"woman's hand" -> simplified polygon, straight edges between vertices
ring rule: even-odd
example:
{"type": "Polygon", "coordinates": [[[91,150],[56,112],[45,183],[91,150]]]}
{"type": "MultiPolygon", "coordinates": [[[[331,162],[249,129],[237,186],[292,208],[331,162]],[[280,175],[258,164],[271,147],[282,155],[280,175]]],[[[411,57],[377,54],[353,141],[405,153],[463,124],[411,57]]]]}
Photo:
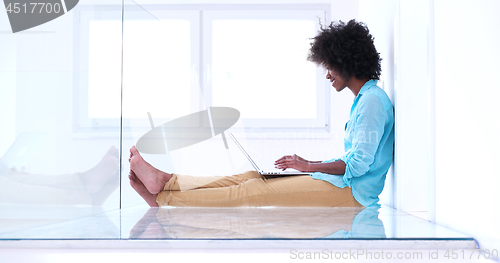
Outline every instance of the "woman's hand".
{"type": "Polygon", "coordinates": [[[298,170],[302,172],[308,172],[310,169],[310,162],[307,160],[295,154],[290,156],[291,155],[284,156],[276,161],[275,162],[275,166],[276,168],[284,170],[288,168],[292,168],[298,170]]]}

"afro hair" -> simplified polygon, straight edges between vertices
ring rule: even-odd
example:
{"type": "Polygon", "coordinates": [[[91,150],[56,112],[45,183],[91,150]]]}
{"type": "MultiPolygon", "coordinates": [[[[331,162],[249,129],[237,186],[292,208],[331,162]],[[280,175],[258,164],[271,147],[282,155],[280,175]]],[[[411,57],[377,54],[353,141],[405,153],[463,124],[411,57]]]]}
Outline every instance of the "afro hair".
{"type": "Polygon", "coordinates": [[[329,70],[334,70],[340,74],[343,78],[348,79],[352,77],[359,79],[379,79],[381,74],[381,59],[374,45],[374,39],[365,24],[351,19],[346,25],[343,21],[333,22],[326,28],[321,27],[319,34],[313,39],[308,57],[308,60],[324,67],[329,70]]]}

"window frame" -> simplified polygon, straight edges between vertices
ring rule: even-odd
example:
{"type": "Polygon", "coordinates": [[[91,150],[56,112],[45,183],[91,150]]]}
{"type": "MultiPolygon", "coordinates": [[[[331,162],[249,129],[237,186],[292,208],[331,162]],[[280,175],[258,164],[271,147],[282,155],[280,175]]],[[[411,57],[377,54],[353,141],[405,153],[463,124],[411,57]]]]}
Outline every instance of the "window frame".
{"type": "MultiPolygon", "coordinates": [[[[294,10],[273,10],[264,9],[260,10],[208,10],[204,11],[203,18],[203,61],[205,73],[205,77],[203,87],[206,92],[207,96],[212,96],[212,63],[211,51],[212,47],[212,22],[216,20],[228,20],[241,19],[250,20],[255,19],[278,20],[310,20],[311,17],[317,17],[322,14],[323,10],[294,10]]],[[[294,118],[278,118],[254,119],[244,118],[243,120],[246,126],[262,129],[287,128],[295,129],[314,128],[324,128],[326,124],[324,115],[326,106],[326,102],[321,99],[325,97],[326,89],[320,87],[325,81],[322,68],[316,67],[316,119],[294,118]]],[[[211,104],[213,101],[212,97],[206,98],[211,104]]],[[[319,23],[316,23],[316,30],[319,30],[319,23]]],[[[276,76],[281,79],[284,76],[276,76]]]]}
{"type": "MultiPolygon", "coordinates": [[[[210,75],[210,61],[207,42],[207,24],[212,24],[206,22],[224,13],[223,17],[235,17],[227,14],[255,11],[257,14],[281,12],[291,14],[302,14],[295,17],[304,17],[304,14],[322,14],[322,17],[318,17],[318,24],[328,25],[330,18],[330,4],[156,4],[154,5],[132,5],[124,7],[125,19],[132,17],[130,12],[135,10],[149,13],[155,19],[155,13],[166,11],[194,11],[199,12],[199,27],[194,34],[199,34],[199,45],[195,49],[199,53],[191,56],[191,60],[199,60],[196,62],[192,61],[191,75],[198,83],[204,97],[198,96],[191,101],[199,101],[199,105],[192,105],[191,109],[195,112],[212,105],[212,91],[210,75]]],[[[146,127],[133,127],[146,130],[150,128],[147,116],[140,120],[131,120],[124,123],[120,120],[123,116],[117,118],[89,118],[88,110],[89,102],[88,76],[81,75],[81,67],[88,66],[88,46],[82,45],[82,41],[89,40],[88,28],[91,20],[86,20],[85,13],[89,11],[97,17],[95,7],[87,8],[83,5],[79,5],[74,20],[74,39],[75,55],[74,70],[75,74],[74,83],[74,108],[73,129],[75,133],[82,133],[100,131],[104,133],[116,129],[116,125],[123,125],[122,129],[127,129],[131,127],[130,123],[148,123],[146,127]]],[[[318,66],[316,72],[316,109],[317,115],[315,119],[242,119],[245,125],[245,131],[260,132],[303,132],[330,133],[331,92],[328,81],[324,78],[324,71],[318,66]]],[[[114,16],[122,9],[121,5],[105,5],[98,7],[102,14],[109,12],[114,12],[114,16]]],[[[169,120],[167,119],[156,119],[153,112],[154,123],[159,124],[169,120]]],[[[122,33],[124,20],[120,16],[115,18],[122,20],[122,33]]],[[[120,88],[123,92],[123,75],[122,77],[120,88]]]]}

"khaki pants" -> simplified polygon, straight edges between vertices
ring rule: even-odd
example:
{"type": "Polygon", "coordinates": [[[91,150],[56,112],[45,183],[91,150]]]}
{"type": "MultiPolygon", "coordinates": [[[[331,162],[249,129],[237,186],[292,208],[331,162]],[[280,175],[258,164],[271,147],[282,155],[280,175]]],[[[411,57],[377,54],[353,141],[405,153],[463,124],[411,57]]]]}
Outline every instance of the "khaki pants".
{"type": "MultiPolygon", "coordinates": [[[[295,239],[310,238],[323,238],[342,230],[348,232],[352,230],[354,218],[365,208],[360,207],[325,208],[319,207],[289,207],[261,208],[217,208],[184,207],[180,208],[158,208],[155,218],[163,231],[158,236],[165,238],[209,238],[213,239],[220,238],[224,239],[239,238],[291,238],[295,239]]],[[[140,225],[146,227],[147,225],[140,225]]]]}
{"type": "Polygon", "coordinates": [[[241,174],[224,177],[198,177],[175,175],[166,183],[163,191],[158,194],[156,200],[159,206],[192,207],[259,207],[266,206],[289,207],[363,207],[353,198],[351,188],[339,188],[326,181],[314,179],[308,175],[279,177],[268,180],[253,170],[241,174]]]}

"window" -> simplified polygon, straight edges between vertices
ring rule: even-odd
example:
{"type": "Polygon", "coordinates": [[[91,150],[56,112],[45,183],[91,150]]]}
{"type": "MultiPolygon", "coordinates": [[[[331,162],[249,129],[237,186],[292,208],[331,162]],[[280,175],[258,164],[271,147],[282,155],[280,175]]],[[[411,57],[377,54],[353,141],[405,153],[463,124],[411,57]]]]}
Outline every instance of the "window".
{"type": "Polygon", "coordinates": [[[116,120],[120,102],[106,103],[98,94],[117,93],[116,88],[121,86],[123,90],[123,118],[132,121],[136,119],[147,119],[150,111],[157,124],[214,106],[232,107],[240,111],[245,127],[255,129],[284,128],[325,130],[328,125],[330,106],[330,94],[323,70],[306,60],[311,38],[318,33],[320,20],[326,24],[329,5],[148,5],[139,7],[125,8],[123,30],[123,83],[115,74],[120,74],[121,40],[121,19],[113,17],[103,10],[99,19],[86,16],[81,9],[81,27],[88,31],[88,38],[82,31],[79,52],[88,54],[87,58],[80,56],[80,65],[88,68],[88,76],[82,76],[78,93],[78,128],[104,128],[116,120]]]}

